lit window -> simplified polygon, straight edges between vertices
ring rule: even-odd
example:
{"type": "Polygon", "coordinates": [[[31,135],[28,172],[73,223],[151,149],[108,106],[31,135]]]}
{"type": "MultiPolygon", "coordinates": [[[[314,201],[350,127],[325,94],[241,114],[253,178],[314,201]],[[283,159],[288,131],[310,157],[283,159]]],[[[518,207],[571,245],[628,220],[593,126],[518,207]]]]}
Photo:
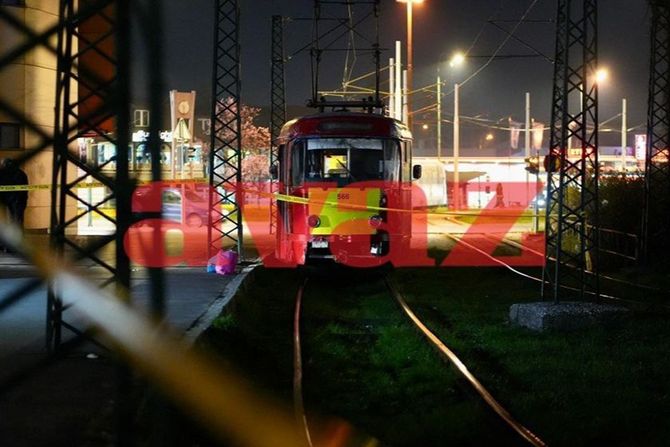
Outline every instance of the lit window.
{"type": "Polygon", "coordinates": [[[108,142],[99,142],[92,147],[96,162],[96,166],[108,165],[110,163],[115,163],[114,159],[116,155],[116,147],[112,144],[108,142]]]}
{"type": "Polygon", "coordinates": [[[149,111],[147,110],[143,110],[139,109],[134,111],[134,127],[148,127],[149,125],[149,111]]]}

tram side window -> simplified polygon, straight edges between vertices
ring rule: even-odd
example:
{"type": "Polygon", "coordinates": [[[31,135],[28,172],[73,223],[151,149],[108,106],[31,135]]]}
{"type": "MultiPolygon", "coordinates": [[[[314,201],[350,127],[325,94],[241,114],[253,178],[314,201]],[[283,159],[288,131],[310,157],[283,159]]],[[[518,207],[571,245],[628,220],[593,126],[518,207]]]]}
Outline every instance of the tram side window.
{"type": "Polygon", "coordinates": [[[303,183],[305,168],[305,162],[304,164],[305,156],[305,145],[303,141],[298,141],[293,144],[291,148],[291,154],[292,158],[291,169],[292,174],[291,178],[292,186],[301,186],[303,183]]]}
{"type": "Polygon", "coordinates": [[[401,160],[400,147],[397,141],[389,140],[384,143],[383,177],[383,179],[387,181],[400,181],[400,168],[401,160]]]}
{"type": "Polygon", "coordinates": [[[402,181],[408,182],[412,180],[411,151],[411,142],[404,141],[401,143],[402,151],[402,181]]]}

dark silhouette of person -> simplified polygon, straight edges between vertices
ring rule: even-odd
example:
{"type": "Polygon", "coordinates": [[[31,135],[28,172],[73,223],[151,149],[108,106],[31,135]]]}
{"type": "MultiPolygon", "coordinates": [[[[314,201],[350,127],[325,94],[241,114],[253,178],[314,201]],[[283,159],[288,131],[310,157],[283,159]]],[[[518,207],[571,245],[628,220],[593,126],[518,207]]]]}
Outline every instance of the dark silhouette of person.
{"type": "MultiPolygon", "coordinates": [[[[7,191],[3,192],[4,197],[3,200],[8,208],[10,220],[23,229],[25,211],[27,206],[28,198],[28,190],[20,190],[18,191],[7,191]]],[[[29,182],[27,175],[18,165],[13,159],[5,159],[2,164],[1,171],[2,183],[8,185],[27,186],[29,182]]]]}
{"type": "Polygon", "coordinates": [[[502,183],[498,183],[496,187],[496,202],[495,207],[504,207],[504,196],[503,187],[502,183]]]}

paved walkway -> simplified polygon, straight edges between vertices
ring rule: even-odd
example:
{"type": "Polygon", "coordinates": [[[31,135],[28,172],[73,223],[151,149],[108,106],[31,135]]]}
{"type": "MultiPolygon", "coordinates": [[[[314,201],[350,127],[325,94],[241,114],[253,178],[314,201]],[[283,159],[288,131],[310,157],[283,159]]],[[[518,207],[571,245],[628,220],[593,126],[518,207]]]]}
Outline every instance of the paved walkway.
{"type": "MultiPolygon", "coordinates": [[[[105,428],[110,419],[109,412],[115,397],[115,368],[110,354],[90,344],[82,345],[54,364],[36,371],[35,375],[22,377],[17,384],[7,387],[6,379],[18,371],[23,374],[27,367],[45,357],[46,289],[41,286],[0,314],[0,446],[53,446],[106,445],[112,438],[105,428]]],[[[241,275],[223,276],[205,273],[203,268],[191,269],[165,269],[166,322],[192,339],[207,326],[224,305],[225,295],[232,294],[242,280],[241,275]]],[[[34,269],[14,258],[0,253],[0,301],[12,291],[35,278],[34,269]]],[[[150,291],[147,279],[137,276],[132,288],[133,301],[139,309],[148,309],[150,291]]],[[[85,327],[85,322],[72,318],[77,327],[85,327]]]]}

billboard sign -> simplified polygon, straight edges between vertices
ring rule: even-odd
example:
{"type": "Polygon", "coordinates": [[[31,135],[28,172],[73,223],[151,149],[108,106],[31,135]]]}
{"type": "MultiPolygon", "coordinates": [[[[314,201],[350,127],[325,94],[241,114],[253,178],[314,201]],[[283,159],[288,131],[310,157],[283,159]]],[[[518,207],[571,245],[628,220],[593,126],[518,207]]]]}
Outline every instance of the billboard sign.
{"type": "Polygon", "coordinates": [[[647,138],[647,134],[635,134],[635,156],[636,160],[645,160],[646,158],[647,138]]]}

